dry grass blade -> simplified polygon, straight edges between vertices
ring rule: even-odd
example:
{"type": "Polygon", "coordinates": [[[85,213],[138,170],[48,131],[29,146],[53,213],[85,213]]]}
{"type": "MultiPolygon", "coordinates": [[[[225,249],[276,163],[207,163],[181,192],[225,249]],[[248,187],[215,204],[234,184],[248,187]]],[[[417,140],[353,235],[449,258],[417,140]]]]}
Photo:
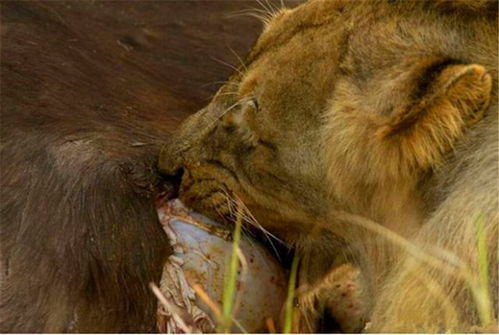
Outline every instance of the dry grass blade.
{"type": "Polygon", "coordinates": [[[202,287],[198,284],[191,284],[192,288],[195,292],[198,297],[206,304],[215,315],[218,321],[220,318],[222,313],[218,305],[213,301],[202,287]]]}
{"type": "MultiPolygon", "coordinates": [[[[200,285],[196,284],[191,284],[192,288],[195,292],[196,294],[208,307],[214,313],[217,320],[217,324],[220,324],[222,316],[222,313],[220,308],[209,296],[206,292],[200,285]]],[[[243,326],[234,318],[232,320],[236,326],[240,329],[242,333],[247,333],[247,332],[243,326]]]]}
{"type": "Polygon", "coordinates": [[[268,332],[273,334],[277,332],[276,329],[275,323],[273,319],[269,317],[270,318],[266,318],[265,322],[267,327],[268,332]]]}
{"type": "Polygon", "coordinates": [[[169,312],[173,318],[182,330],[186,333],[197,333],[200,332],[196,329],[194,321],[190,315],[184,311],[173,304],[169,302],[157,286],[156,284],[150,282],[150,287],[152,291],[157,298],[163,306],[167,312],[169,312]]]}

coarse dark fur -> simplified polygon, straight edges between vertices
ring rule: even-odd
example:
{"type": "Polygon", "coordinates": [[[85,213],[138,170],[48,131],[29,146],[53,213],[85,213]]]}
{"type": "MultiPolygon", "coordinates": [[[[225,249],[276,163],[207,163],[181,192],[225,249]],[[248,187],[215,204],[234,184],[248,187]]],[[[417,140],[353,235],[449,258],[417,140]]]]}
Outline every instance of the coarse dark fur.
{"type": "Polygon", "coordinates": [[[156,299],[148,289],[149,282],[158,281],[169,247],[157,219],[155,197],[163,184],[156,173],[156,161],[160,147],[177,123],[205,102],[231,69],[219,62],[238,63],[230,48],[243,55],[259,31],[260,23],[250,18],[231,18],[227,15],[249,4],[219,1],[215,3],[189,2],[20,2],[1,2],[1,171],[0,235],[1,269],[0,332],[146,332],[155,330],[156,299]]]}

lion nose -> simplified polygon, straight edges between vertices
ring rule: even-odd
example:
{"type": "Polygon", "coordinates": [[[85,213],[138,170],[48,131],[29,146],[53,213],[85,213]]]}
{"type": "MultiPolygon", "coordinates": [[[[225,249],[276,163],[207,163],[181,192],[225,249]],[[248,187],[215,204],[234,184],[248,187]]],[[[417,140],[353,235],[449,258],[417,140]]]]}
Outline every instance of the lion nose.
{"type": "Polygon", "coordinates": [[[169,140],[161,149],[159,157],[158,165],[159,171],[163,174],[167,176],[173,176],[177,175],[182,168],[184,161],[184,155],[182,150],[176,147],[176,141],[169,140]]]}

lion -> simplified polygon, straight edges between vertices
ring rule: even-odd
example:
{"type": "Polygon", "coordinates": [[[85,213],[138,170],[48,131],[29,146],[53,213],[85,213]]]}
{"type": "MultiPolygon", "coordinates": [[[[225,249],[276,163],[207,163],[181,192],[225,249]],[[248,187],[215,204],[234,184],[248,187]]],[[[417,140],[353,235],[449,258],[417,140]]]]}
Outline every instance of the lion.
{"type": "Polygon", "coordinates": [[[328,282],[333,271],[352,265],[361,272],[358,277],[363,314],[355,325],[342,328],[347,331],[402,332],[434,332],[494,329],[498,309],[498,201],[497,18],[497,1],[418,1],[372,0],[366,1],[310,0],[292,9],[285,8],[273,14],[246,60],[206,107],[183,123],[159,157],[159,169],[168,176],[183,171],[180,198],[199,211],[218,218],[230,215],[227,194],[240,200],[260,225],[294,247],[302,260],[299,280],[301,287],[321,288],[307,295],[313,301],[301,304],[304,314],[318,319],[321,313],[312,307],[322,305],[334,315],[334,306],[327,302],[335,287],[328,282]]]}

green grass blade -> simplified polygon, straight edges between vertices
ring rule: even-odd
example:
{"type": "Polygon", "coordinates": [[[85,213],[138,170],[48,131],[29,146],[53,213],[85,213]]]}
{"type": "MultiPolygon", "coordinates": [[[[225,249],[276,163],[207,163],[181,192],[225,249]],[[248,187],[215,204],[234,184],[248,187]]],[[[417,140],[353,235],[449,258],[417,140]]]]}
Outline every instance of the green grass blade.
{"type": "Polygon", "coordinates": [[[241,238],[242,222],[242,213],[238,208],[233,236],[233,243],[232,252],[230,256],[229,266],[226,269],[225,282],[222,301],[223,304],[222,309],[222,318],[219,331],[223,333],[230,332],[232,320],[232,311],[234,307],[234,299],[236,292],[236,286],[238,274],[239,262],[237,252],[241,238]]]}
{"type": "Polygon", "coordinates": [[[491,302],[489,290],[488,256],[487,251],[486,234],[484,226],[483,217],[480,215],[475,221],[476,230],[479,271],[479,286],[480,298],[478,302],[478,306],[481,319],[482,325],[486,326],[490,324],[491,320],[491,302]]]}
{"type": "Polygon", "coordinates": [[[284,326],[283,333],[291,333],[292,329],[293,321],[293,312],[295,292],[296,283],[298,266],[299,262],[299,257],[295,254],[292,262],[289,280],[288,285],[288,293],[287,298],[285,304],[285,313],[284,326]]]}

